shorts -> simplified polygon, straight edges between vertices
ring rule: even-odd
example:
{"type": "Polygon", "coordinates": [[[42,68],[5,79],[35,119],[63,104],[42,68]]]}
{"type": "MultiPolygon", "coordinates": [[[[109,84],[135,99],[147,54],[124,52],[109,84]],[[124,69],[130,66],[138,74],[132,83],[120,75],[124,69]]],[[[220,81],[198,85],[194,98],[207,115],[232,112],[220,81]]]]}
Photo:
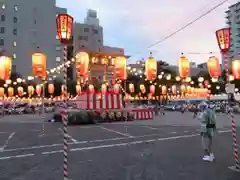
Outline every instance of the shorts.
{"type": "Polygon", "coordinates": [[[203,137],[207,137],[211,139],[212,138],[214,133],[214,129],[212,128],[208,128],[206,132],[202,132],[199,134],[203,137]]]}

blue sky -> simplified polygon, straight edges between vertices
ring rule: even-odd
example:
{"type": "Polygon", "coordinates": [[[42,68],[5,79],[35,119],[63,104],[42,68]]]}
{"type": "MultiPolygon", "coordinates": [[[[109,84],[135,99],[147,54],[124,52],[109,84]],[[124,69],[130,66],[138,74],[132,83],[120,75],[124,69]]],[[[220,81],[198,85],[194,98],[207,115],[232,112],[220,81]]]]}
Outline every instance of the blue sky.
{"type": "Polygon", "coordinates": [[[151,50],[155,58],[169,62],[171,64],[176,64],[181,52],[182,52],[192,61],[199,63],[205,62],[209,55],[203,53],[214,52],[219,56],[217,44],[215,37],[215,31],[218,29],[226,26],[225,12],[229,5],[237,2],[239,0],[230,0],[217,9],[183,31],[148,50],[147,47],[192,20],[196,18],[223,0],[149,0],[151,1],[143,0],[73,0],[69,1],[63,0],[57,0],[57,6],[68,8],[68,13],[72,15],[77,22],[83,22],[87,9],[93,9],[98,11],[98,15],[100,22],[104,29],[104,44],[107,45],[120,47],[124,48],[127,55],[131,55],[131,62],[135,61],[142,58],[147,58],[151,50]],[[203,54],[197,55],[189,54],[192,52],[198,52],[203,54]]]}

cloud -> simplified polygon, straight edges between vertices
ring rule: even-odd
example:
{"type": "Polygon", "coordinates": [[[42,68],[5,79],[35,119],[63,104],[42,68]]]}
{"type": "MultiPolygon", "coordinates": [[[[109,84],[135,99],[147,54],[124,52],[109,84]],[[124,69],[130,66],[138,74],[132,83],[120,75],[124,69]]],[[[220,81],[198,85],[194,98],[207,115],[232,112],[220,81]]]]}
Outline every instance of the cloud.
{"type": "MultiPolygon", "coordinates": [[[[163,42],[155,46],[151,49],[145,49],[150,45],[189,22],[220,2],[219,0],[180,0],[170,0],[166,1],[160,0],[153,0],[149,1],[143,0],[84,0],[71,0],[71,4],[65,0],[57,0],[57,5],[68,8],[69,13],[73,15],[77,21],[83,22],[86,12],[88,8],[97,10],[101,25],[104,27],[104,40],[105,44],[113,46],[120,46],[124,48],[126,53],[130,55],[134,55],[132,58],[133,61],[139,58],[146,57],[149,55],[150,50],[152,50],[154,55],[157,59],[162,59],[176,65],[177,59],[182,51],[188,54],[188,52],[203,52],[218,51],[217,44],[215,38],[215,33],[216,29],[224,27],[226,22],[224,13],[229,5],[237,2],[237,0],[230,0],[226,3],[194,24],[163,42]]],[[[196,55],[190,57],[194,58],[192,61],[203,62],[202,57],[196,55]]]]}

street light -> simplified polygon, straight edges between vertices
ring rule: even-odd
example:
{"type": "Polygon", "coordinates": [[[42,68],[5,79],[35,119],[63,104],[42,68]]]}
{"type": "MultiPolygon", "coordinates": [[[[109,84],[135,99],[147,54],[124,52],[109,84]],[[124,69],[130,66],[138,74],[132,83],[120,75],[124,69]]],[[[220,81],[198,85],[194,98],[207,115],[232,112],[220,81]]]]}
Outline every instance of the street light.
{"type": "Polygon", "coordinates": [[[64,158],[64,180],[67,180],[68,178],[68,135],[67,126],[68,122],[67,109],[67,60],[67,46],[70,42],[72,35],[73,18],[70,15],[66,14],[59,14],[56,19],[57,31],[58,36],[60,41],[64,46],[64,66],[63,70],[64,76],[64,85],[65,90],[63,95],[64,99],[64,107],[61,112],[61,114],[64,126],[63,128],[64,138],[64,152],[63,150],[64,158]]]}

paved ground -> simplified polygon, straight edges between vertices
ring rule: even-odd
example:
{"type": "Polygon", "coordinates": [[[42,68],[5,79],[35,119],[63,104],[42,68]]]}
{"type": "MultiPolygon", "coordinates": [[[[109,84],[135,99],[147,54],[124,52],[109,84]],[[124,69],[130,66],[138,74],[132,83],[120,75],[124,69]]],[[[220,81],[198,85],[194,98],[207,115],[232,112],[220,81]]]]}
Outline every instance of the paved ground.
{"type": "MultiPolygon", "coordinates": [[[[153,121],[147,121],[85,126],[69,126],[69,178],[73,180],[175,180],[179,179],[188,180],[239,180],[240,174],[229,170],[228,166],[233,165],[231,133],[229,131],[230,121],[222,116],[219,117],[219,134],[215,136],[214,149],[218,161],[211,163],[201,161],[202,151],[198,134],[198,122],[191,119],[191,114],[169,113],[166,117],[159,116],[153,121]]],[[[1,118],[0,123],[0,180],[56,180],[63,179],[62,171],[63,167],[63,160],[62,147],[63,137],[61,129],[62,125],[57,123],[42,123],[38,116],[25,115],[1,118]]]]}

